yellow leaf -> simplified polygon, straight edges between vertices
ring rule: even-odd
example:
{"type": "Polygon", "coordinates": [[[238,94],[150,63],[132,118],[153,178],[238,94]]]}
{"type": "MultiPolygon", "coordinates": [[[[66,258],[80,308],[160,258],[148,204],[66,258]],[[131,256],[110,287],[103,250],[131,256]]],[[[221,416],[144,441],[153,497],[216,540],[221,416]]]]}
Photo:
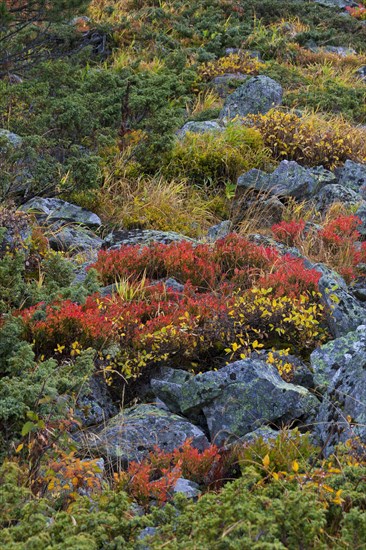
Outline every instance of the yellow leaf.
{"type": "Polygon", "coordinates": [[[268,468],[270,463],[270,458],[268,454],[262,459],[263,466],[266,468],[268,468]]]}
{"type": "Polygon", "coordinates": [[[297,473],[299,469],[299,465],[297,461],[295,459],[292,464],[292,470],[296,473],[297,473]]]}
{"type": "Polygon", "coordinates": [[[16,453],[18,453],[23,449],[24,445],[23,443],[19,445],[18,446],[16,449],[16,453]]]}

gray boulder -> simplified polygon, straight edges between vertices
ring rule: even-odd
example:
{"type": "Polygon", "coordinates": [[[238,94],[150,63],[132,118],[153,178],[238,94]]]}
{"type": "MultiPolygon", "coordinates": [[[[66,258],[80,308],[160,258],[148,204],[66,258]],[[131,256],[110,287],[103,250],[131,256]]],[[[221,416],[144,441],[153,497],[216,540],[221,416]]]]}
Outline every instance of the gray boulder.
{"type": "Polygon", "coordinates": [[[353,7],[357,6],[357,3],[352,0],[313,0],[317,3],[321,5],[326,7],[342,9],[348,7],[353,7]]]}
{"type": "Polygon", "coordinates": [[[165,244],[169,244],[175,242],[188,241],[193,242],[195,240],[172,231],[166,231],[168,232],[153,230],[134,229],[132,230],[117,230],[110,234],[105,238],[104,245],[107,248],[117,249],[122,246],[133,245],[148,245],[154,242],[165,244]]]}
{"type": "Polygon", "coordinates": [[[210,242],[214,242],[219,239],[225,237],[231,232],[232,228],[232,222],[229,220],[225,220],[211,227],[208,230],[207,237],[210,242]]]}
{"type": "Polygon", "coordinates": [[[362,187],[362,186],[366,186],[366,165],[364,164],[354,162],[348,159],[343,166],[335,170],[335,174],[337,178],[337,183],[348,189],[351,189],[357,193],[359,193],[362,187]]]}
{"type": "Polygon", "coordinates": [[[359,217],[362,223],[362,224],[357,227],[357,229],[361,234],[365,236],[366,234],[366,201],[362,201],[360,205],[355,214],[355,215],[359,217]]]}
{"type": "Polygon", "coordinates": [[[243,117],[249,114],[265,114],[271,109],[281,104],[282,100],[283,90],[279,83],[266,76],[260,75],[248,79],[231,94],[227,97],[223,108],[220,114],[220,119],[234,119],[236,116],[243,117]]]}
{"type": "Polygon", "coordinates": [[[43,223],[52,223],[56,221],[60,221],[81,224],[91,227],[96,227],[101,226],[101,220],[97,215],[83,208],[60,199],[54,198],[49,198],[35,197],[20,207],[22,211],[34,213],[43,223]]]}
{"type": "Polygon", "coordinates": [[[65,226],[57,227],[53,226],[49,238],[50,246],[55,250],[61,251],[78,252],[84,252],[89,250],[98,251],[102,246],[103,240],[95,235],[93,232],[84,228],[80,228],[80,226],[70,225],[63,225],[65,226]]]}
{"type": "Polygon", "coordinates": [[[201,451],[208,447],[209,443],[207,438],[202,430],[185,419],[152,405],[139,405],[126,409],[111,419],[96,432],[81,436],[81,445],[92,454],[105,457],[114,464],[121,464],[125,465],[132,461],[141,461],[156,446],[166,452],[170,452],[182,445],[188,438],[192,438],[192,445],[201,451]]]}
{"type": "Polygon", "coordinates": [[[250,189],[270,193],[279,197],[292,197],[301,200],[311,197],[326,185],[336,182],[336,178],[332,173],[321,166],[313,168],[306,168],[293,161],[285,161],[281,162],[274,172],[269,174],[259,170],[253,169],[240,176],[237,181],[238,191],[243,191],[250,189]]]}
{"type": "Polygon", "coordinates": [[[173,489],[173,494],[181,493],[185,495],[189,499],[196,499],[201,493],[200,489],[198,484],[194,482],[184,478],[179,478],[176,483],[173,489]]]}
{"type": "Polygon", "coordinates": [[[268,423],[279,425],[290,424],[294,421],[307,420],[316,413],[317,401],[305,388],[284,382],[279,375],[277,370],[263,361],[248,359],[242,361],[238,361],[217,371],[212,371],[197,375],[181,385],[180,392],[174,392],[175,405],[185,415],[189,417],[195,417],[202,411],[206,420],[212,442],[221,445],[241,437],[268,423]]]}
{"type": "Polygon", "coordinates": [[[23,142],[23,139],[18,135],[5,129],[0,129],[0,152],[4,151],[2,150],[8,148],[15,149],[21,146],[23,142]]]}
{"type": "Polygon", "coordinates": [[[366,442],[366,325],[358,327],[356,331],[348,334],[344,337],[324,345],[312,358],[312,362],[315,374],[320,384],[327,388],[316,421],[316,434],[320,443],[324,446],[326,455],[334,451],[334,445],[352,438],[359,438],[365,444],[366,442]]]}
{"type": "Polygon", "coordinates": [[[178,369],[174,369],[167,367],[161,367],[154,375],[150,382],[151,387],[154,395],[160,399],[169,407],[170,411],[177,413],[181,412],[179,403],[182,385],[193,378],[194,376],[186,371],[178,369]]]}
{"type": "Polygon", "coordinates": [[[221,132],[224,128],[216,121],[193,121],[185,123],[182,128],[178,130],[177,135],[180,138],[184,138],[188,132],[201,134],[209,132],[221,132]]]}
{"type": "Polygon", "coordinates": [[[118,413],[118,409],[113,403],[105,383],[104,380],[94,375],[89,381],[86,389],[81,397],[77,400],[75,414],[81,422],[83,426],[89,426],[101,424],[118,413]]]}
{"type": "Polygon", "coordinates": [[[228,73],[226,74],[217,76],[211,80],[210,84],[215,90],[221,98],[225,98],[229,94],[233,92],[240,84],[248,80],[250,76],[239,73],[228,73]]]}
{"type": "Polygon", "coordinates": [[[329,329],[332,335],[337,338],[346,334],[351,331],[355,330],[360,324],[363,324],[366,318],[366,309],[362,303],[348,291],[348,288],[344,280],[339,275],[333,272],[323,274],[319,281],[319,290],[322,296],[322,300],[326,309],[329,329]]]}
{"type": "Polygon", "coordinates": [[[346,205],[350,206],[354,206],[358,204],[362,201],[361,196],[355,191],[350,188],[345,187],[339,184],[335,184],[333,185],[328,185],[324,187],[320,191],[315,198],[316,202],[316,206],[318,210],[322,212],[326,212],[330,206],[334,203],[339,202],[346,205]]]}

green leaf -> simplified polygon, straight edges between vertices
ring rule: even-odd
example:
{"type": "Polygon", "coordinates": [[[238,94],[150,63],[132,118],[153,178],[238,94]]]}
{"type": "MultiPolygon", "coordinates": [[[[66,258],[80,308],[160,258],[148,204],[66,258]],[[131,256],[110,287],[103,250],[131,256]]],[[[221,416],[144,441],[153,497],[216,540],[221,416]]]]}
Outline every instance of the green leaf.
{"type": "Polygon", "coordinates": [[[29,421],[23,425],[21,432],[21,435],[24,436],[28,435],[35,427],[35,425],[33,422],[29,421]]]}

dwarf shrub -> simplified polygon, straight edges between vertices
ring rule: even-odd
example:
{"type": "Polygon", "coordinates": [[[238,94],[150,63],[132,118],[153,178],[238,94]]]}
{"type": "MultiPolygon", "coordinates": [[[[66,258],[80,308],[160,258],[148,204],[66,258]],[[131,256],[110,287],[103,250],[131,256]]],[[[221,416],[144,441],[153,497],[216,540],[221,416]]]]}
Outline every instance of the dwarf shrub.
{"type": "Polygon", "coordinates": [[[269,161],[269,155],[265,148],[260,134],[257,130],[236,125],[231,125],[221,132],[209,132],[202,134],[195,134],[188,132],[182,140],[176,140],[171,153],[167,159],[167,163],[163,170],[167,175],[173,177],[179,174],[187,178],[193,183],[201,185],[208,181],[218,184],[228,181],[235,182],[240,173],[255,168],[263,168],[269,161]]]}

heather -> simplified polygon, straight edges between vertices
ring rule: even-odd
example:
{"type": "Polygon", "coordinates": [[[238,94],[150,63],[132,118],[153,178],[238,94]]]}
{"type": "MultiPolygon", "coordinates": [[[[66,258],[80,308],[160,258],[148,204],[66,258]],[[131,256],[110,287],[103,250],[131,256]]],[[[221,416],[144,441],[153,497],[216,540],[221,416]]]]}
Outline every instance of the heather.
{"type": "Polygon", "coordinates": [[[4,549],[90,549],[363,548],[366,534],[365,475],[366,416],[366,48],[365,2],[344,7],[337,0],[220,0],[168,0],[0,1],[0,487],[0,541],[4,549]]]}

